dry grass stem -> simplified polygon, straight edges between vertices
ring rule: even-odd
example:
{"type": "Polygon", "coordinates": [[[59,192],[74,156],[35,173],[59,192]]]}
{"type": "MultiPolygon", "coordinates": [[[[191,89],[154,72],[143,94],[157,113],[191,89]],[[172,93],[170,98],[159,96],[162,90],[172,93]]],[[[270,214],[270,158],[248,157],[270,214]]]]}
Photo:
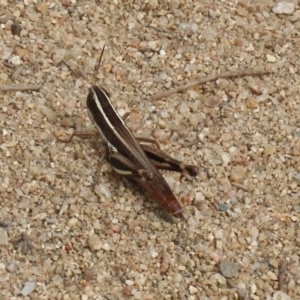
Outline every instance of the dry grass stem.
{"type": "Polygon", "coordinates": [[[258,76],[267,75],[271,73],[272,72],[266,71],[265,71],[243,70],[245,71],[233,72],[229,72],[221,74],[217,74],[209,76],[204,78],[200,78],[192,81],[188,83],[175,88],[168,91],[158,93],[152,97],[151,101],[152,100],[159,100],[159,99],[167,97],[175,93],[177,93],[182,92],[195,86],[198,85],[213,81],[215,81],[221,78],[233,78],[237,77],[254,76],[258,76]]]}
{"type": "Polygon", "coordinates": [[[37,91],[41,89],[42,87],[42,85],[21,85],[15,84],[17,85],[0,85],[0,91],[5,91],[3,92],[12,91],[37,91]]]}

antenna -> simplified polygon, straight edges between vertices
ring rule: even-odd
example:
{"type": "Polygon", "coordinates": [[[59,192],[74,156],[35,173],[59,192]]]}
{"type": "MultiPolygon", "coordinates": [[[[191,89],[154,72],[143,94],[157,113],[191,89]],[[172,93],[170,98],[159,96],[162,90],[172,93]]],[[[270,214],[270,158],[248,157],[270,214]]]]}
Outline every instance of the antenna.
{"type": "MultiPolygon", "coordinates": [[[[79,74],[82,72],[77,72],[72,69],[65,61],[62,61],[62,62],[70,71],[76,78],[80,78],[86,87],[87,86],[89,89],[91,86],[91,84],[88,84],[83,77],[86,77],[79,74]]],[[[96,65],[95,64],[94,73],[94,77],[96,78],[97,73],[99,69],[100,65],[104,52],[105,48],[105,43],[102,49],[100,57],[96,65]]]]}
{"type": "Polygon", "coordinates": [[[96,66],[95,67],[94,72],[97,73],[99,69],[100,65],[103,55],[105,48],[105,43],[102,49],[100,57],[96,66]]]}

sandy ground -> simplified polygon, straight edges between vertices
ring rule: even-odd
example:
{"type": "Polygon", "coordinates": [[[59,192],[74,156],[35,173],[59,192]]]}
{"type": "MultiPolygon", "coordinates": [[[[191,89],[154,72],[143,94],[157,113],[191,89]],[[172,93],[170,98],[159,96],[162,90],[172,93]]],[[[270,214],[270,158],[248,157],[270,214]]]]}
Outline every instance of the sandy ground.
{"type": "Polygon", "coordinates": [[[296,1],[278,4],[274,1],[194,1],[91,1],[66,0],[45,2],[32,0],[16,1],[0,0],[0,93],[1,97],[0,118],[0,299],[7,299],[245,299],[300,299],[300,277],[299,254],[300,239],[299,218],[300,149],[299,50],[300,11],[296,1]],[[110,94],[113,103],[120,114],[130,112],[127,123],[135,136],[156,138],[163,150],[186,163],[202,166],[197,178],[189,182],[171,171],[162,173],[183,206],[186,220],[171,222],[165,218],[159,206],[136,185],[115,174],[107,162],[102,163],[99,179],[96,175],[101,157],[105,150],[99,138],[75,138],[68,144],[58,142],[57,138],[68,138],[74,130],[92,131],[93,127],[88,117],[85,104],[88,87],[63,65],[62,60],[86,78],[86,82],[103,86],[110,94]],[[200,77],[251,69],[271,71],[270,75],[216,80],[158,100],[152,98],[156,93],[174,88],[200,77]],[[104,43],[106,48],[97,79],[92,73],[104,43]]]}

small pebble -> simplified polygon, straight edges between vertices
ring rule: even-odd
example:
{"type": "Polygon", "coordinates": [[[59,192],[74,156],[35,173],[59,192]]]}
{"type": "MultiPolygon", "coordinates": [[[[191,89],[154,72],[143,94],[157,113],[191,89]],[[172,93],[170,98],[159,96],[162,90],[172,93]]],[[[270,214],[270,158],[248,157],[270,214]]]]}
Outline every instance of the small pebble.
{"type": "Polygon", "coordinates": [[[190,114],[190,109],[186,102],[183,101],[179,106],[179,111],[182,117],[185,117],[189,112],[190,114]]]}
{"type": "Polygon", "coordinates": [[[170,258],[168,254],[165,254],[162,259],[161,262],[160,269],[160,273],[162,274],[166,274],[169,268],[170,258]]]}
{"type": "Polygon", "coordinates": [[[265,82],[261,80],[251,80],[248,85],[249,89],[254,92],[260,95],[268,95],[273,93],[276,89],[276,88],[271,86],[265,82]]]}
{"type": "Polygon", "coordinates": [[[108,243],[104,243],[102,246],[102,249],[106,251],[109,251],[111,248],[109,244],[108,243]]]}
{"type": "Polygon", "coordinates": [[[83,279],[87,281],[90,281],[94,279],[95,275],[95,270],[93,269],[86,269],[84,273],[83,274],[83,279]]]}
{"type": "Polygon", "coordinates": [[[166,54],[166,53],[162,48],[159,52],[160,56],[165,56],[166,54]]]}
{"type": "Polygon", "coordinates": [[[218,273],[214,275],[214,277],[220,285],[226,286],[224,285],[228,284],[226,282],[226,278],[220,274],[218,274],[218,273]]]}
{"type": "Polygon", "coordinates": [[[66,127],[67,128],[72,127],[74,126],[74,122],[72,118],[68,118],[66,117],[61,120],[61,125],[62,127],[66,127]]]}
{"type": "Polygon", "coordinates": [[[11,273],[12,273],[16,272],[19,268],[17,263],[15,262],[11,262],[6,265],[6,270],[10,272],[11,273]]]}
{"type": "Polygon", "coordinates": [[[100,236],[94,235],[96,234],[91,234],[88,238],[87,242],[89,247],[92,252],[99,251],[102,247],[102,243],[99,237],[100,236]]]}
{"type": "Polygon", "coordinates": [[[60,216],[64,214],[64,212],[66,212],[69,206],[69,202],[68,201],[64,201],[61,206],[59,213],[60,216]]]}
{"type": "Polygon", "coordinates": [[[150,252],[152,258],[156,258],[158,255],[158,253],[152,248],[151,247],[150,252]]]}
{"type": "Polygon", "coordinates": [[[238,265],[236,263],[226,260],[222,260],[220,263],[220,270],[223,276],[227,278],[231,278],[237,275],[238,271],[238,265]]]}
{"type": "Polygon", "coordinates": [[[55,123],[57,119],[57,114],[50,108],[46,106],[42,106],[41,109],[41,111],[49,122],[51,123],[55,123]]]}
{"type": "Polygon", "coordinates": [[[189,118],[189,122],[194,128],[198,128],[197,127],[199,123],[201,118],[200,115],[196,115],[194,114],[189,118]]]}
{"type": "Polygon", "coordinates": [[[9,60],[9,63],[10,61],[13,65],[17,66],[21,65],[22,62],[19,56],[17,55],[12,55],[9,60]]]}
{"type": "Polygon", "coordinates": [[[22,29],[20,24],[17,22],[13,22],[13,24],[11,26],[11,30],[13,35],[19,35],[22,29]]]}
{"type": "Polygon", "coordinates": [[[215,252],[212,252],[209,254],[213,261],[216,261],[214,262],[219,263],[221,259],[221,256],[215,252]]]}
{"type": "Polygon", "coordinates": [[[125,285],[127,286],[123,287],[122,292],[122,294],[127,295],[125,296],[129,296],[132,295],[133,285],[125,285]]]}
{"type": "Polygon", "coordinates": [[[68,222],[68,226],[71,227],[75,227],[78,222],[78,219],[76,218],[71,218],[68,222]]]}
{"type": "Polygon", "coordinates": [[[265,259],[261,261],[262,263],[269,264],[274,268],[277,269],[279,268],[279,261],[277,259],[273,259],[267,260],[269,259],[265,259]]]}
{"type": "Polygon", "coordinates": [[[251,293],[254,294],[255,294],[257,290],[257,286],[253,283],[252,285],[251,283],[251,293]]]}
{"type": "Polygon", "coordinates": [[[227,166],[231,160],[231,158],[230,154],[226,152],[222,152],[221,155],[221,156],[223,163],[224,166],[227,166]]]}
{"type": "Polygon", "coordinates": [[[100,183],[96,186],[95,191],[95,193],[101,197],[105,197],[106,199],[110,199],[111,197],[111,193],[110,189],[108,185],[104,183],[100,183]]]}
{"type": "Polygon", "coordinates": [[[220,210],[224,212],[225,212],[229,209],[228,205],[223,203],[219,203],[218,205],[220,210]]]}
{"type": "Polygon", "coordinates": [[[277,60],[275,56],[268,54],[266,54],[267,61],[273,63],[277,61],[275,60],[277,60]]]}
{"type": "Polygon", "coordinates": [[[120,225],[115,224],[111,225],[111,227],[112,231],[116,233],[120,233],[122,228],[121,227],[120,225]]]}
{"type": "Polygon", "coordinates": [[[300,181],[300,173],[296,173],[293,177],[295,180],[300,181]]]}
{"type": "MultiPolygon", "coordinates": [[[[0,82],[2,83],[6,83],[9,77],[8,74],[2,73],[0,73],[0,82]]],[[[7,111],[7,107],[3,107],[2,109],[5,113],[7,111]]]]}
{"type": "Polygon", "coordinates": [[[273,272],[272,271],[268,271],[267,274],[270,279],[274,281],[277,281],[278,279],[277,275],[273,272]]]}
{"type": "Polygon", "coordinates": [[[283,1],[276,3],[276,4],[272,9],[273,13],[278,14],[289,14],[287,15],[293,14],[294,10],[295,10],[296,2],[288,1],[283,1]]]}
{"type": "Polygon", "coordinates": [[[21,293],[23,296],[27,296],[34,291],[34,290],[36,286],[36,282],[35,282],[30,281],[26,282],[21,292],[21,293]]]}
{"type": "Polygon", "coordinates": [[[130,280],[126,280],[125,283],[129,286],[130,286],[134,285],[134,281],[130,280]]]}
{"type": "Polygon", "coordinates": [[[257,108],[258,104],[257,106],[257,102],[256,98],[252,97],[251,97],[247,99],[246,104],[248,108],[253,109],[257,108]]]}
{"type": "Polygon", "coordinates": [[[54,64],[58,64],[62,61],[63,61],[66,54],[66,50],[64,49],[59,49],[55,50],[55,51],[52,58],[54,63],[54,64]]]}
{"type": "Polygon", "coordinates": [[[273,296],[272,300],[292,300],[292,298],[285,293],[281,291],[276,291],[273,295],[273,296]]]}
{"type": "Polygon", "coordinates": [[[8,246],[9,244],[7,230],[4,230],[0,228],[0,246],[8,246]]]}
{"type": "Polygon", "coordinates": [[[277,147],[273,145],[267,145],[264,150],[264,155],[270,156],[271,155],[275,153],[277,149],[277,147]]]}
{"type": "Polygon", "coordinates": [[[250,299],[249,292],[247,289],[243,288],[238,288],[238,291],[239,299],[250,299]]]}
{"type": "Polygon", "coordinates": [[[294,207],[293,205],[293,208],[296,213],[300,213],[300,206],[299,205],[295,205],[294,207]]]}
{"type": "Polygon", "coordinates": [[[41,2],[37,4],[36,7],[37,11],[41,12],[43,15],[47,10],[48,6],[47,2],[41,2]]]}
{"type": "Polygon", "coordinates": [[[189,287],[189,293],[192,295],[197,293],[198,291],[199,290],[195,287],[191,285],[189,287]]]}

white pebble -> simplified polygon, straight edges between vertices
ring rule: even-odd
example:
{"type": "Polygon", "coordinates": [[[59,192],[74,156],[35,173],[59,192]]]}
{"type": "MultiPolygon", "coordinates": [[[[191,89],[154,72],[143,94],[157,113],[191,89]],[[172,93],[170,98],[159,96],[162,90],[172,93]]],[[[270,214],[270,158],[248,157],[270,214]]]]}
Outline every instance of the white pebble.
{"type": "Polygon", "coordinates": [[[200,117],[201,119],[200,115],[192,115],[189,119],[189,122],[194,128],[198,128],[197,127],[200,121],[200,117]]]}
{"type": "Polygon", "coordinates": [[[234,207],[234,212],[238,214],[241,214],[242,210],[241,212],[241,208],[237,207],[235,209],[234,207]]]}
{"type": "Polygon", "coordinates": [[[214,277],[220,285],[221,285],[225,286],[227,283],[226,278],[220,274],[218,273],[214,275],[214,277]]]}
{"type": "Polygon", "coordinates": [[[129,22],[128,27],[129,30],[133,29],[134,27],[135,29],[135,23],[131,22],[129,22]]]}
{"type": "Polygon", "coordinates": [[[266,54],[267,61],[272,63],[275,62],[277,61],[275,60],[277,60],[275,56],[268,54],[266,54]]]}
{"type": "Polygon", "coordinates": [[[205,195],[204,197],[203,193],[199,192],[196,192],[195,197],[195,201],[204,201],[205,199],[205,195]]]}
{"type": "Polygon", "coordinates": [[[149,41],[148,43],[148,47],[152,50],[156,50],[158,46],[158,45],[157,41],[149,41]]]}
{"type": "Polygon", "coordinates": [[[254,294],[256,293],[257,289],[256,285],[253,283],[251,286],[251,293],[254,294]]]}
{"type": "Polygon", "coordinates": [[[78,219],[76,218],[71,218],[68,222],[68,226],[71,227],[77,226],[76,225],[78,221],[78,219]]]}
{"type": "Polygon", "coordinates": [[[108,243],[104,243],[102,247],[103,250],[108,251],[111,249],[110,245],[108,243]]]}
{"type": "Polygon", "coordinates": [[[63,213],[67,210],[69,205],[68,201],[64,201],[62,204],[61,208],[60,209],[59,214],[60,216],[64,214],[63,213]]]}
{"type": "Polygon", "coordinates": [[[221,157],[223,161],[224,166],[227,166],[228,164],[231,160],[231,156],[226,152],[222,152],[221,155],[221,157]]]}
{"type": "Polygon", "coordinates": [[[130,286],[134,285],[134,281],[130,280],[127,280],[125,281],[126,285],[130,286]]]}
{"type": "Polygon", "coordinates": [[[198,291],[199,290],[195,287],[191,285],[189,287],[189,293],[192,294],[196,294],[198,291]]]}
{"type": "Polygon", "coordinates": [[[57,64],[61,62],[64,58],[66,54],[66,50],[64,49],[59,49],[57,50],[56,50],[52,58],[55,65],[56,64],[57,64]]]}
{"type": "Polygon", "coordinates": [[[183,116],[190,112],[190,110],[186,102],[181,102],[181,104],[179,106],[179,111],[181,115],[182,113],[182,117],[185,117],[183,116]]]}
{"type": "Polygon", "coordinates": [[[273,300],[291,300],[291,298],[285,293],[281,291],[278,291],[274,293],[273,296],[273,300]]]}
{"type": "Polygon", "coordinates": [[[152,258],[156,258],[158,255],[158,253],[152,248],[151,247],[150,252],[152,258]]]}
{"type": "Polygon", "coordinates": [[[168,111],[162,110],[164,111],[160,111],[162,112],[160,113],[162,118],[168,118],[169,116],[169,115],[168,111]]]}
{"type": "Polygon", "coordinates": [[[9,63],[10,62],[14,65],[20,65],[21,64],[21,60],[19,56],[14,55],[9,59],[9,63]]]}
{"type": "Polygon", "coordinates": [[[5,129],[2,130],[2,135],[5,136],[8,134],[8,131],[5,129]]]}
{"type": "Polygon", "coordinates": [[[274,281],[277,281],[278,279],[277,275],[273,272],[272,271],[268,271],[267,274],[270,279],[274,281]]]}
{"type": "Polygon", "coordinates": [[[296,3],[284,1],[280,2],[279,2],[272,8],[273,13],[278,14],[292,14],[294,12],[296,3]]]}
{"type": "Polygon", "coordinates": [[[166,53],[162,48],[159,52],[160,56],[165,56],[166,54],[166,53]]]}
{"type": "Polygon", "coordinates": [[[27,296],[32,292],[34,291],[36,284],[36,282],[33,282],[29,281],[27,282],[26,282],[21,292],[21,293],[23,296],[27,296]]]}
{"type": "Polygon", "coordinates": [[[91,234],[88,238],[87,242],[89,247],[92,252],[100,250],[102,248],[102,244],[100,238],[95,234],[91,234]]]}
{"type": "Polygon", "coordinates": [[[110,189],[107,184],[103,183],[100,183],[96,188],[95,193],[96,191],[96,194],[103,197],[103,195],[106,199],[110,199],[111,197],[111,193],[110,189]]]}

